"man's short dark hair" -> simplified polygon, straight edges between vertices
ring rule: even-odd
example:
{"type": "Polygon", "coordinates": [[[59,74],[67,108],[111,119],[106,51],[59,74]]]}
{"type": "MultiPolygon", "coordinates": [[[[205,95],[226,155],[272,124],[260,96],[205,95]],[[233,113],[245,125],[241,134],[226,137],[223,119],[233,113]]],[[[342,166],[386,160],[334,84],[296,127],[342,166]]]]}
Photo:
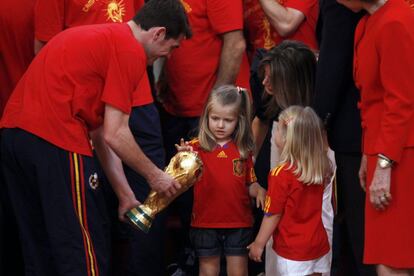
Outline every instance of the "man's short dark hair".
{"type": "Polygon", "coordinates": [[[181,35],[184,35],[188,40],[192,35],[187,16],[184,8],[180,1],[181,0],[148,0],[145,4],[132,20],[143,29],[148,30],[153,27],[166,27],[166,38],[177,38],[181,35]]]}

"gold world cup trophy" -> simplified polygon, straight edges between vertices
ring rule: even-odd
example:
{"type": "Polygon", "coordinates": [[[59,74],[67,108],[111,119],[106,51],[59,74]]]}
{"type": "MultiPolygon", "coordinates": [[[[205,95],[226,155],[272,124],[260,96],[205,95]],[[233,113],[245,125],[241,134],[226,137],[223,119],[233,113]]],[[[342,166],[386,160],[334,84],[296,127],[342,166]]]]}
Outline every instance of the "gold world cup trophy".
{"type": "Polygon", "coordinates": [[[133,225],[146,233],[148,233],[154,219],[155,215],[167,207],[174,199],[187,190],[201,177],[203,167],[203,163],[196,152],[183,151],[177,153],[171,160],[165,171],[167,173],[180,183],[181,187],[172,197],[168,197],[164,194],[157,193],[156,191],[152,190],[144,202],[144,203],[130,210],[126,214],[126,216],[133,225]]]}

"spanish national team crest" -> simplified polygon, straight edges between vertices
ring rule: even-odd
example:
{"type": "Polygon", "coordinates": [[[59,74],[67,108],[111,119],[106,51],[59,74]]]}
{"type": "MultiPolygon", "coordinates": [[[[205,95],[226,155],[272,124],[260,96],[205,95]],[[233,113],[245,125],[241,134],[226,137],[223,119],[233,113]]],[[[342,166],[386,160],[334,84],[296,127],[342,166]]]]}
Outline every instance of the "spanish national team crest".
{"type": "Polygon", "coordinates": [[[245,169],[245,160],[237,159],[233,159],[233,171],[234,175],[239,176],[239,177],[244,176],[246,172],[245,169]]]}
{"type": "Polygon", "coordinates": [[[89,178],[89,184],[91,188],[95,190],[96,189],[99,187],[99,181],[98,174],[96,173],[92,173],[89,178]]]}
{"type": "Polygon", "coordinates": [[[116,0],[110,0],[107,5],[106,11],[108,20],[116,23],[121,23],[123,22],[123,18],[125,14],[125,5],[123,2],[123,0],[118,1],[116,0]]]}

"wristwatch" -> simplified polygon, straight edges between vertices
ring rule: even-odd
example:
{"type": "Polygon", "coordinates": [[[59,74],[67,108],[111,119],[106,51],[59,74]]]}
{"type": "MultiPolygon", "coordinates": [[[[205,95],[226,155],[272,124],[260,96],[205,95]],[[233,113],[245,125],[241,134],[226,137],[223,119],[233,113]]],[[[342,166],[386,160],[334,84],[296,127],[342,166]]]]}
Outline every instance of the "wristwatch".
{"type": "Polygon", "coordinates": [[[378,158],[377,162],[378,166],[382,169],[391,168],[394,162],[394,161],[390,159],[386,156],[382,154],[378,154],[378,158]]]}

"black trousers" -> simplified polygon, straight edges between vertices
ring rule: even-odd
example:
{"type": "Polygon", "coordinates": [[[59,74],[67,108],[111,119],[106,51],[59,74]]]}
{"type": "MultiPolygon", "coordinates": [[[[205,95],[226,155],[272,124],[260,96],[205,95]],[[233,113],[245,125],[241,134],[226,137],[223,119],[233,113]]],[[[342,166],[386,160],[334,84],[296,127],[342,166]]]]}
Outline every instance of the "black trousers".
{"type": "MultiPolygon", "coordinates": [[[[113,249],[112,253],[113,263],[113,270],[112,275],[116,276],[120,275],[127,276],[144,276],[165,275],[164,255],[165,233],[165,224],[166,216],[165,212],[158,213],[155,218],[149,232],[145,233],[125,223],[119,222],[117,214],[118,202],[114,193],[110,189],[108,195],[111,212],[113,235],[113,249]]],[[[161,132],[160,120],[158,111],[154,104],[150,104],[133,108],[129,120],[129,126],[134,137],[144,153],[158,168],[163,169],[165,164],[165,156],[161,132]]],[[[129,167],[124,164],[124,171],[130,186],[139,202],[143,202],[150,192],[150,188],[146,180],[129,167]]]]}
{"type": "Polygon", "coordinates": [[[109,243],[109,221],[106,216],[105,203],[94,160],[90,157],[65,151],[32,134],[20,129],[4,129],[2,133],[1,147],[2,168],[10,202],[16,219],[21,240],[24,260],[25,276],[40,276],[71,275],[75,276],[90,275],[108,275],[109,243]]]}
{"type": "Polygon", "coordinates": [[[364,241],[364,221],[365,199],[365,193],[362,189],[359,182],[358,174],[361,158],[361,154],[357,153],[341,153],[335,152],[335,156],[337,167],[337,188],[338,212],[334,219],[332,275],[376,275],[374,267],[362,263],[363,259],[364,241]]]}

